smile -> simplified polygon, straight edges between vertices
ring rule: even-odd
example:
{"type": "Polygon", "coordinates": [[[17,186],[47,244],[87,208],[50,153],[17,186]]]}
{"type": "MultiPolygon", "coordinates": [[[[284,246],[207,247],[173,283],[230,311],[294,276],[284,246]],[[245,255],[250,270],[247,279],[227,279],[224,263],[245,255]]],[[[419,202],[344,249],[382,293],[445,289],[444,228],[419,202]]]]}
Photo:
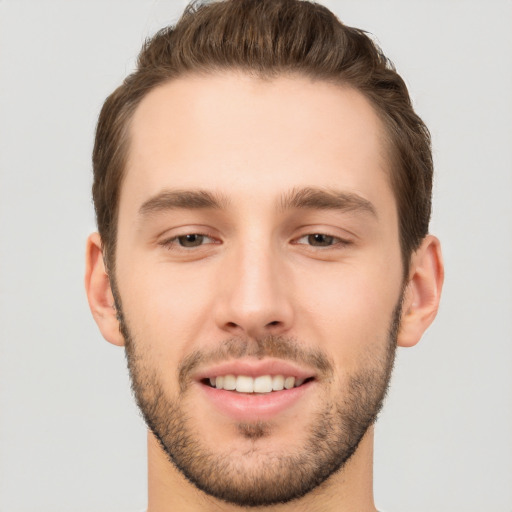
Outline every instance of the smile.
{"type": "Polygon", "coordinates": [[[246,375],[238,375],[229,374],[213,377],[209,377],[207,381],[211,387],[228,391],[235,391],[239,393],[260,394],[264,394],[278,391],[287,390],[300,386],[310,379],[298,378],[294,376],[278,375],[262,375],[254,377],[246,375]]]}
{"type": "Polygon", "coordinates": [[[275,420],[279,417],[290,417],[296,414],[303,397],[311,395],[317,387],[318,374],[313,368],[306,368],[292,362],[276,359],[255,360],[249,359],[227,361],[204,368],[194,375],[193,379],[198,385],[202,396],[211,409],[235,421],[244,422],[275,420]]]}

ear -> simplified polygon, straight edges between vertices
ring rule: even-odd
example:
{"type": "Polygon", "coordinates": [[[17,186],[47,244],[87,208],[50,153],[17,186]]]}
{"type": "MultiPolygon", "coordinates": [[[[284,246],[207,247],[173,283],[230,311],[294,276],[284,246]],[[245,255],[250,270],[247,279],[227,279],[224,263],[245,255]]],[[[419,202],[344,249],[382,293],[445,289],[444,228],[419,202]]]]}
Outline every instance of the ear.
{"type": "Polygon", "coordinates": [[[444,277],[444,271],[440,243],[436,237],[429,235],[423,241],[420,248],[412,255],[409,276],[409,280],[405,290],[400,329],[398,335],[398,345],[405,347],[413,346],[418,343],[426,329],[430,326],[437,314],[444,277]]]}
{"type": "Polygon", "coordinates": [[[85,285],[89,306],[93,316],[102,334],[106,340],[115,345],[124,346],[124,339],[120,331],[115,304],[110,284],[110,280],[104,264],[101,239],[99,233],[93,233],[88,237],[86,251],[86,262],[85,285]]]}

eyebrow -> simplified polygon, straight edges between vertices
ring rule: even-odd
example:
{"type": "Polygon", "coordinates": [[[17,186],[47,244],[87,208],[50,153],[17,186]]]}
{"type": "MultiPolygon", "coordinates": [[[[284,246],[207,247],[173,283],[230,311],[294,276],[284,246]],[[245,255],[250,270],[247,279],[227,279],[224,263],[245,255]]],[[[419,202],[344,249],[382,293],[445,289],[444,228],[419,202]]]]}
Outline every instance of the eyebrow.
{"type": "Polygon", "coordinates": [[[336,210],[344,212],[358,211],[370,214],[377,219],[377,213],[375,207],[371,202],[357,194],[350,192],[346,192],[328,188],[305,187],[299,189],[295,188],[282,196],[279,205],[282,210],[295,209],[330,210],[336,210]]]}
{"type": "Polygon", "coordinates": [[[221,209],[226,207],[228,203],[227,199],[221,195],[202,190],[165,190],[144,202],[139,209],[139,215],[146,216],[163,211],[177,209],[221,209]]]}
{"type": "MultiPolygon", "coordinates": [[[[281,196],[278,206],[280,210],[284,211],[292,209],[335,210],[344,212],[359,211],[370,214],[377,218],[376,209],[371,202],[357,194],[328,188],[306,187],[302,188],[295,188],[281,196]]],[[[228,206],[229,202],[225,196],[203,190],[164,190],[143,203],[139,209],[139,215],[148,216],[163,211],[179,209],[213,209],[217,210],[224,209],[228,206]]]]}

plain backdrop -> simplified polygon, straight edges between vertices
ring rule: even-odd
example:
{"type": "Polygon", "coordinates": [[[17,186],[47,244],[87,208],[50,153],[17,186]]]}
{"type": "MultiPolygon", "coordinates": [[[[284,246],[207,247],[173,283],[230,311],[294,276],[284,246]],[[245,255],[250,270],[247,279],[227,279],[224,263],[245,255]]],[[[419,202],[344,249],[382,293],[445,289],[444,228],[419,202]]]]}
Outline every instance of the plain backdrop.
{"type": "MultiPolygon", "coordinates": [[[[49,1],[0,0],[0,512],[138,512],[146,505],[145,429],[131,398],[123,351],[103,341],[88,310],[83,285],[85,236],[95,227],[90,195],[91,177],[90,157],[96,119],[103,100],[133,68],[141,42],[159,28],[176,20],[186,2],[169,0],[49,1]]],[[[434,213],[431,231],[442,239],[446,266],[446,282],[439,317],[417,348],[400,350],[390,394],[376,429],[375,490],[377,507],[388,512],[512,512],[512,1],[341,0],[324,2],[347,24],[370,30],[405,78],[418,111],[432,131],[436,171],[434,213]]]]}

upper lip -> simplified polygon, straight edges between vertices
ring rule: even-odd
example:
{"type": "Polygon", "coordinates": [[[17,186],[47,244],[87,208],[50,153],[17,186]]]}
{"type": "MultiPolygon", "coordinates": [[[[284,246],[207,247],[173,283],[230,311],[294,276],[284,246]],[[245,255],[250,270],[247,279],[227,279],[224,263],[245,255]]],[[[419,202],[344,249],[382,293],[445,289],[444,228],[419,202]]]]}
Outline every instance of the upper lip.
{"type": "Polygon", "coordinates": [[[256,359],[237,359],[223,362],[208,366],[195,372],[194,378],[199,381],[213,377],[228,375],[257,377],[263,375],[274,375],[293,376],[299,379],[315,378],[316,374],[312,369],[303,368],[292,362],[276,359],[254,360],[256,359]]]}

